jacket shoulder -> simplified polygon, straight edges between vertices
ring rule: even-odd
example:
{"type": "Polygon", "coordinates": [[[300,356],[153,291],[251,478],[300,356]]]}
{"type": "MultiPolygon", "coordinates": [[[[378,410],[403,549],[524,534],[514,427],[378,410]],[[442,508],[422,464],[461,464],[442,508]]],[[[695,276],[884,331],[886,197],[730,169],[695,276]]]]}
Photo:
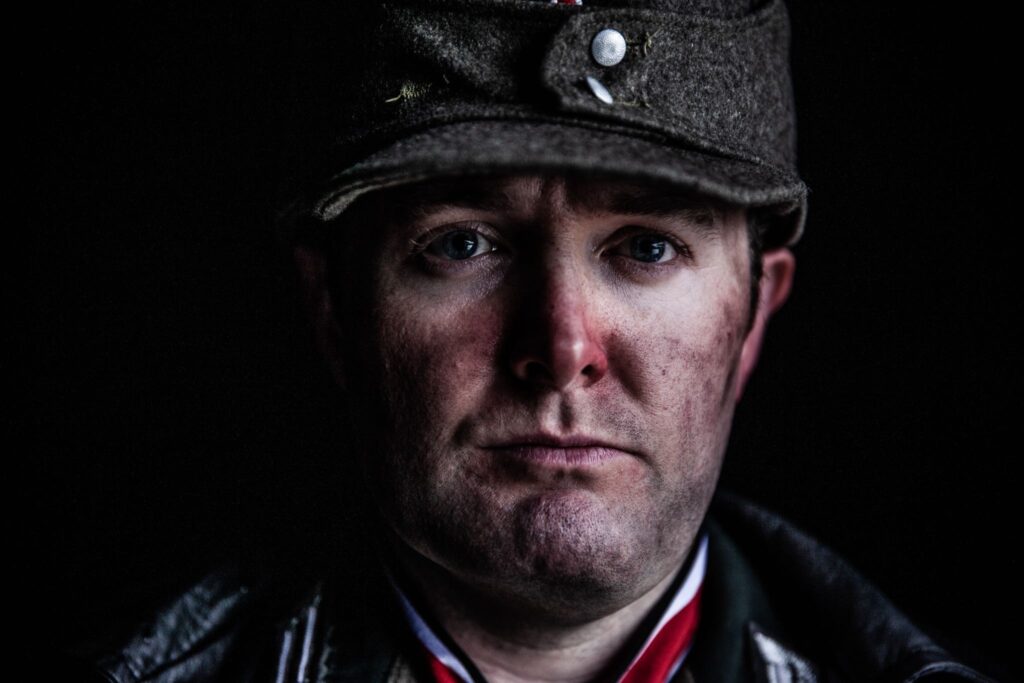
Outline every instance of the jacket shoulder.
{"type": "Polygon", "coordinates": [[[243,576],[235,565],[217,567],[175,596],[141,622],[126,639],[102,653],[90,657],[94,679],[115,683],[167,682],[190,681],[253,680],[253,673],[265,665],[263,653],[286,614],[276,611],[282,591],[266,581],[243,576]]]}
{"type": "Polygon", "coordinates": [[[367,573],[359,562],[333,573],[303,572],[297,576],[270,571],[246,572],[246,577],[234,567],[223,567],[212,571],[179,594],[139,625],[127,639],[107,652],[89,658],[92,679],[112,683],[201,683],[217,681],[249,682],[279,680],[303,680],[384,683],[399,660],[394,624],[397,618],[380,577],[367,573]]]}
{"type": "Polygon", "coordinates": [[[992,683],[991,679],[952,656],[906,616],[879,589],[834,552],[780,516],[731,493],[719,491],[708,514],[708,524],[720,569],[728,574],[729,592],[746,591],[749,613],[736,621],[745,621],[748,658],[765,671],[780,667],[794,671],[801,670],[793,661],[805,662],[814,676],[806,679],[791,677],[783,680],[865,680],[895,683],[962,681],[992,683]]]}

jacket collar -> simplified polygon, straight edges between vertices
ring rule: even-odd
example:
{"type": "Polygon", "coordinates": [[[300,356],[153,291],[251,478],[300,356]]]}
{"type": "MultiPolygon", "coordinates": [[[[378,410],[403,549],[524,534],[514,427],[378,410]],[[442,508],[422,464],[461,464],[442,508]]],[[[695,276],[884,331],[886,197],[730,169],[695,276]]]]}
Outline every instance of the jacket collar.
{"type": "Polygon", "coordinates": [[[868,680],[891,683],[925,681],[930,675],[953,675],[969,681],[992,683],[990,679],[959,662],[910,621],[877,588],[833,552],[780,517],[721,489],[716,495],[709,512],[709,575],[705,592],[706,610],[690,664],[695,680],[762,681],[868,680]]]}

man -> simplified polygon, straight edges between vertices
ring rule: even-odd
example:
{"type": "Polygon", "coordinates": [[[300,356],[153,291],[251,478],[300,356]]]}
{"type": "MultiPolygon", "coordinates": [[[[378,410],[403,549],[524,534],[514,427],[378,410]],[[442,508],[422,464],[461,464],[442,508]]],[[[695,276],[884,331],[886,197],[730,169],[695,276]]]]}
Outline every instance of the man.
{"type": "Polygon", "coordinates": [[[310,579],[285,586],[272,572],[217,571],[159,613],[135,638],[97,661],[107,680],[628,681],[988,680],[946,654],[840,560],[768,512],[715,492],[734,410],[756,361],[768,320],[790,293],[795,261],[790,249],[805,225],[806,190],[795,169],[795,131],[787,63],[788,23],[782,2],[530,2],[412,0],[368,8],[351,45],[314,64],[326,81],[314,121],[297,142],[311,182],[281,220],[294,229],[296,259],[317,341],[345,401],[348,442],[342,450],[363,480],[346,484],[362,525],[310,579]]]}

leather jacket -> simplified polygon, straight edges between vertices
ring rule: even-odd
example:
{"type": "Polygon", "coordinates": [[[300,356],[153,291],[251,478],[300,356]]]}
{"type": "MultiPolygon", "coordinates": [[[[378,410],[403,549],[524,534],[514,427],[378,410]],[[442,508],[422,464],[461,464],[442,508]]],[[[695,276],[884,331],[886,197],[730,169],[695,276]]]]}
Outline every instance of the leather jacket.
{"type": "MultiPolygon", "coordinates": [[[[737,497],[719,492],[704,523],[709,535],[708,570],[703,589],[701,618],[692,651],[672,683],[799,683],[853,681],[892,683],[967,681],[991,683],[991,679],[956,660],[904,616],[880,592],[839,557],[779,517],[737,497]]],[[[329,576],[284,590],[271,579],[234,569],[213,572],[169,603],[122,645],[86,663],[93,680],[112,682],[256,681],[394,683],[426,680],[417,670],[413,637],[380,570],[354,562],[342,564],[329,576]]]]}

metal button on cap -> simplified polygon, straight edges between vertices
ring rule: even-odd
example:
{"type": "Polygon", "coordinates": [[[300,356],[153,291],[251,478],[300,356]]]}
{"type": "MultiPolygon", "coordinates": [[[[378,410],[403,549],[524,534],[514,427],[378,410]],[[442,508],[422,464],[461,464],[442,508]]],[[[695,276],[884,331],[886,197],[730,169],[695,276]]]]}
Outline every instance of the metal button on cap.
{"type": "Polygon", "coordinates": [[[611,94],[603,84],[597,79],[592,76],[587,76],[585,80],[589,87],[593,95],[603,102],[610,105],[614,103],[614,100],[611,94]]]}
{"type": "Polygon", "coordinates": [[[591,44],[591,52],[595,61],[602,66],[613,66],[619,64],[624,58],[626,51],[626,40],[620,32],[614,29],[604,29],[595,35],[591,44]]]}

